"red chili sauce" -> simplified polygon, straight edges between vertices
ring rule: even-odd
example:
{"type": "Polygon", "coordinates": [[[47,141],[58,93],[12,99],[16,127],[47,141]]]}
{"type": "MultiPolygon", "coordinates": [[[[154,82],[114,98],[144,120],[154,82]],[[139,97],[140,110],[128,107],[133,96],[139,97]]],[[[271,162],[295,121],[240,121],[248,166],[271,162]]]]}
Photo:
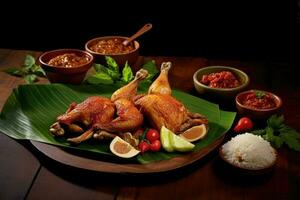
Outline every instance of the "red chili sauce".
{"type": "Polygon", "coordinates": [[[48,63],[50,65],[60,67],[64,67],[68,68],[75,67],[85,64],[89,62],[89,58],[85,56],[81,56],[77,55],[74,53],[67,53],[55,57],[51,59],[48,63]]]}
{"type": "Polygon", "coordinates": [[[200,82],[210,87],[215,88],[234,88],[239,86],[240,84],[239,80],[236,77],[232,72],[228,71],[220,71],[222,72],[212,73],[211,73],[207,75],[203,75],[201,80],[200,82]]]}
{"type": "Polygon", "coordinates": [[[244,99],[243,99],[241,103],[246,106],[249,107],[256,109],[270,109],[276,107],[276,103],[274,99],[270,94],[261,92],[252,92],[248,94],[247,95],[244,99]]]}
{"type": "Polygon", "coordinates": [[[130,45],[126,46],[123,45],[123,43],[124,39],[115,38],[115,39],[100,40],[99,42],[89,48],[92,50],[92,51],[104,54],[117,54],[128,53],[134,50],[134,47],[130,45]]]}

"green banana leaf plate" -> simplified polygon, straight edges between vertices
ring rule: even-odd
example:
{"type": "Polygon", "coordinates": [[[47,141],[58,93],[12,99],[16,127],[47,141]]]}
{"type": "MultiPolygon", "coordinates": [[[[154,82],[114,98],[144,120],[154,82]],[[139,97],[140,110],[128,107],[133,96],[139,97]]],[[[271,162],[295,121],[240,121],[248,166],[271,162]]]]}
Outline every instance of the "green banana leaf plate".
{"type": "MultiPolygon", "coordinates": [[[[162,172],[176,169],[192,163],[200,159],[218,146],[222,141],[226,132],[230,129],[234,120],[236,113],[224,111],[220,110],[218,105],[211,103],[207,101],[173,89],[173,96],[182,102],[190,111],[200,113],[206,116],[209,121],[209,132],[205,138],[195,143],[194,151],[187,153],[169,153],[162,150],[159,152],[149,152],[130,159],[124,159],[118,158],[109,151],[109,143],[92,141],[88,141],[75,146],[70,144],[63,138],[57,138],[52,136],[49,131],[49,126],[54,123],[57,116],[65,112],[71,102],[81,102],[89,96],[97,95],[108,97],[119,87],[112,85],[102,85],[98,86],[84,85],[77,86],[58,84],[47,84],[45,85],[22,85],[15,89],[7,100],[0,115],[0,131],[5,134],[15,139],[29,139],[34,146],[46,155],[55,160],[62,163],[79,168],[96,171],[116,173],[147,173],[162,172]]],[[[145,92],[146,88],[143,89],[138,92],[145,92]]]]}

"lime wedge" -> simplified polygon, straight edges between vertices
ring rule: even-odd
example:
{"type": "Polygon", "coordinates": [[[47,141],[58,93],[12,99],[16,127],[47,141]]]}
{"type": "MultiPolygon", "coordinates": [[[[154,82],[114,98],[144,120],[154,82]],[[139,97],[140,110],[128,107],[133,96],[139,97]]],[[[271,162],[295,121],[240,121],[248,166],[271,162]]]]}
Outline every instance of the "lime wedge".
{"type": "Polygon", "coordinates": [[[173,152],[174,150],[175,149],[171,146],[170,139],[170,135],[173,134],[171,131],[164,126],[162,126],[160,133],[160,137],[162,145],[162,146],[164,149],[165,150],[168,152],[173,152]]]}
{"type": "Polygon", "coordinates": [[[171,146],[177,151],[181,152],[185,152],[193,150],[193,149],[195,146],[195,145],[179,136],[178,136],[171,132],[170,136],[169,134],[171,146]]]}

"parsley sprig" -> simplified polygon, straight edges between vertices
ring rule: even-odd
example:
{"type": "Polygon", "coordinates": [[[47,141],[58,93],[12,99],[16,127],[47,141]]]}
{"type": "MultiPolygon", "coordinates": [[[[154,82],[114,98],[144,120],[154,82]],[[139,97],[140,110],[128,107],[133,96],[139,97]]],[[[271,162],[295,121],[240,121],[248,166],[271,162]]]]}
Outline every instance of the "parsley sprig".
{"type": "Polygon", "coordinates": [[[260,135],[266,140],[270,142],[275,148],[279,148],[284,144],[285,144],[291,149],[298,151],[300,151],[300,133],[296,131],[296,130],[285,124],[284,123],[284,117],[283,115],[277,116],[279,115],[272,115],[267,121],[267,125],[264,129],[256,130],[252,131],[252,133],[256,135],[260,135]]]}
{"type": "Polygon", "coordinates": [[[256,90],[255,92],[256,98],[260,99],[266,94],[264,92],[256,90]]]}

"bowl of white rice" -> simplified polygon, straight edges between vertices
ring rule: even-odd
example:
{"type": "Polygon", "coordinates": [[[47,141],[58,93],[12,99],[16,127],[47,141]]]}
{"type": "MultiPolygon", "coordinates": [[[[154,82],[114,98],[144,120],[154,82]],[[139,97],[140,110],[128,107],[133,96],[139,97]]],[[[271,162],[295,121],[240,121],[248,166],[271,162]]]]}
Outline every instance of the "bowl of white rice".
{"type": "Polygon", "coordinates": [[[234,137],[229,141],[222,146],[221,147],[219,152],[222,159],[228,163],[238,168],[252,171],[256,171],[270,169],[274,166],[276,162],[277,156],[276,150],[271,146],[269,142],[265,140],[261,137],[250,133],[243,133],[245,134],[240,134],[234,137]]]}

